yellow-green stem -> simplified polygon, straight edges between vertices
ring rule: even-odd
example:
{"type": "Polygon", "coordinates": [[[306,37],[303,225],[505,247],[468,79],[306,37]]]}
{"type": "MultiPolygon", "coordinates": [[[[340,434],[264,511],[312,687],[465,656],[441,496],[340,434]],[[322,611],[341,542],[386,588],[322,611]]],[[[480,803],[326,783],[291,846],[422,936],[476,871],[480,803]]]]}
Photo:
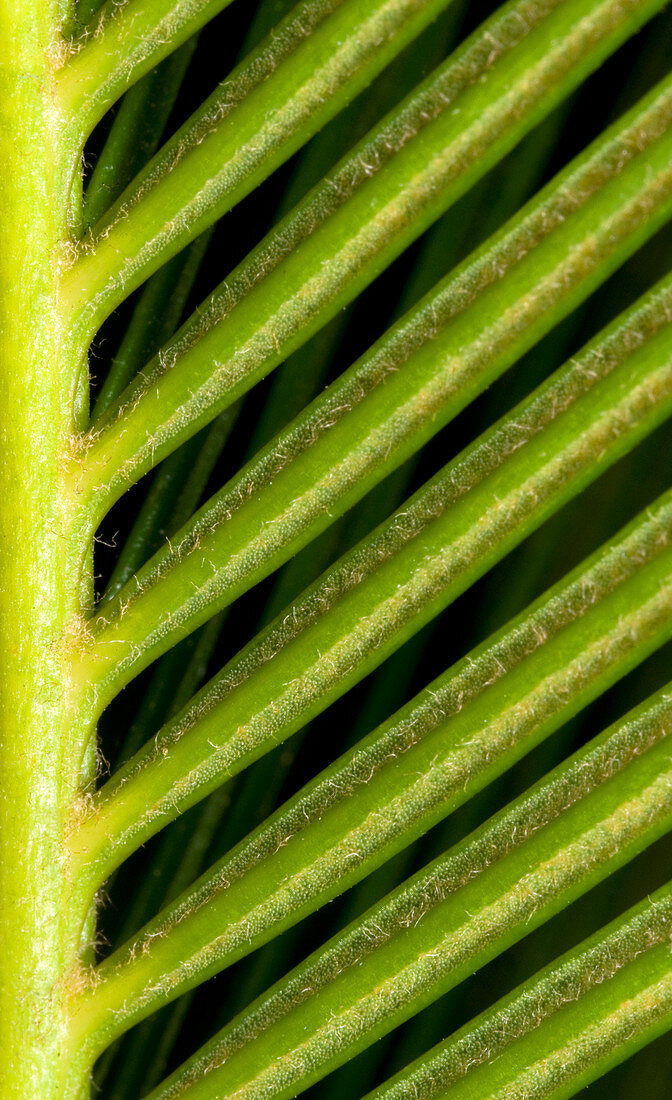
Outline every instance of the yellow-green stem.
{"type": "Polygon", "coordinates": [[[83,536],[77,533],[77,507],[62,488],[61,469],[75,426],[75,393],[78,356],[64,344],[58,317],[58,267],[66,239],[67,189],[62,129],[53,107],[52,78],[58,50],[59,0],[0,0],[0,163],[3,177],[0,198],[0,536],[0,840],[0,1096],[5,1100],[64,1100],[84,1095],[88,1088],[82,1073],[72,1087],[63,1085],[70,1068],[63,1065],[66,989],[76,977],[85,914],[73,911],[69,870],[64,852],[89,727],[76,706],[70,681],[68,651],[81,613],[83,536]]]}

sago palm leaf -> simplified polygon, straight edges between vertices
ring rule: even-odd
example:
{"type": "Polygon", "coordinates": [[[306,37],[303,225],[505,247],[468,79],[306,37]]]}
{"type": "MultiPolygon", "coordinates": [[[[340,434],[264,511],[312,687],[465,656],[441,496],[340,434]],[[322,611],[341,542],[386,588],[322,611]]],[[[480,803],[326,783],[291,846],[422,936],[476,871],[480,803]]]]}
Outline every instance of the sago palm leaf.
{"type": "Polygon", "coordinates": [[[8,1100],[341,1098],[482,1100],[615,1095],[669,1095],[669,1046],[653,1045],[647,1066],[625,1060],[672,1028],[672,898],[668,872],[672,826],[672,496],[668,468],[672,406],[672,72],[672,19],[661,0],[320,0],[0,0],[0,354],[1,404],[0,1095],[8,1100]]]}

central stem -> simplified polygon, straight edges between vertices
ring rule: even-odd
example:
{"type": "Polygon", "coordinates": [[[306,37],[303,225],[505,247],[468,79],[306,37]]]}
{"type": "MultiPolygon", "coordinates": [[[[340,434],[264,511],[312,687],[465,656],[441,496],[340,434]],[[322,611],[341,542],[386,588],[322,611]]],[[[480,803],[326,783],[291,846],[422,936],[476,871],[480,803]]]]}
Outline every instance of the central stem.
{"type": "Polygon", "coordinates": [[[70,811],[80,785],[80,768],[89,725],[77,714],[69,673],[69,637],[81,614],[83,537],[75,534],[75,510],[62,485],[63,460],[74,432],[74,397],[78,357],[66,349],[59,325],[57,293],[58,265],[65,240],[68,168],[52,92],[59,19],[58,0],[0,0],[0,258],[0,671],[0,1053],[0,1096],[5,1100],[58,1100],[86,1094],[85,1081],[63,1086],[70,1067],[64,1065],[67,988],[76,979],[84,914],[73,911],[69,870],[65,856],[70,811]]]}

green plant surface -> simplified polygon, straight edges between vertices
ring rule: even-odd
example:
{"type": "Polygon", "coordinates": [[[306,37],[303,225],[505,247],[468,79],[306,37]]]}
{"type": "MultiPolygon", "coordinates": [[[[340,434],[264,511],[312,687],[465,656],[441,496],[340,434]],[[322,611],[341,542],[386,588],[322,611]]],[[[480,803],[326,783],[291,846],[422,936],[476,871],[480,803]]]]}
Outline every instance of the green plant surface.
{"type": "Polygon", "coordinates": [[[119,5],[113,0],[100,3],[95,0],[89,0],[87,12],[81,7],[76,19],[77,32],[71,40],[62,43],[67,62],[57,73],[58,95],[70,124],[79,131],[81,141],[125,91],[229,4],[232,0],[135,0],[119,5]]]}
{"type": "Polygon", "coordinates": [[[128,1002],[145,1015],[155,1004],[223,968],[267,938],[356,881],[456,807],[579,708],[670,635],[669,610],[663,600],[669,584],[670,560],[660,549],[669,536],[669,505],[666,501],[656,517],[648,518],[605,554],[599,555],[592,568],[568,579],[495,640],[468,657],[386,725],[360,744],[196,884],[195,890],[181,898],[118,954],[111,957],[93,977],[92,1001],[80,1010],[86,1026],[107,1015],[120,1028],[128,1002]],[[641,608],[631,617],[622,611],[633,604],[630,588],[633,582],[642,598],[641,608]],[[627,563],[637,561],[636,577],[629,579],[627,563]],[[649,577],[643,563],[653,553],[653,569],[649,577]],[[162,973],[161,982],[152,988],[150,975],[162,973]],[[499,718],[484,727],[484,719],[495,712],[499,718]],[[277,886],[269,890],[271,875],[277,886]]]}
{"type": "Polygon", "coordinates": [[[661,0],[256,0],[0,0],[0,1097],[4,1100],[224,1100],[400,1100],[634,1096],[666,1100],[665,1046],[653,1047],[645,1073],[637,1051],[672,1029],[670,849],[672,842],[672,490],[665,462],[672,441],[672,14],[661,0]]]}
{"type": "MultiPolygon", "coordinates": [[[[510,5],[480,32],[381,123],[231,275],[111,407],[77,457],[73,474],[79,492],[92,491],[102,511],[142,474],[275,367],[349,301],[510,148],[620,42],[632,24],[654,10],[633,1],[630,20],[598,5],[578,21],[571,0],[555,1],[548,16],[544,7],[533,33],[510,5]],[[491,95],[499,95],[496,109],[483,111],[491,95]],[[492,37],[501,42],[501,59],[493,56],[492,37]]],[[[95,249],[82,255],[66,274],[62,293],[77,333],[87,318],[76,287],[95,305],[97,322],[103,320],[102,299],[89,268],[99,254],[95,249]]],[[[102,238],[116,269],[124,248],[111,231],[102,238]]],[[[133,287],[132,276],[122,268],[118,275],[124,296],[133,287]]],[[[206,226],[203,219],[188,218],[189,235],[206,226]]],[[[139,196],[138,215],[151,201],[153,191],[139,196]]],[[[131,229],[130,210],[119,223],[121,233],[131,229]]],[[[165,259],[180,246],[176,242],[160,254],[165,259]]],[[[657,122],[664,126],[664,99],[657,122]]],[[[234,128],[235,146],[240,147],[240,131],[234,128]]],[[[157,264],[156,248],[147,246],[157,264]]],[[[161,225],[167,211],[161,202],[161,225]]],[[[174,242],[173,220],[167,224],[174,242]]]]}
{"type": "Polygon", "coordinates": [[[370,1095],[369,1100],[420,1100],[448,1096],[457,1100],[481,1097],[503,1098],[569,1097],[669,1027],[672,1008],[671,963],[669,948],[672,911],[669,887],[655,895],[550,967],[409,1070],[370,1095]]]}
{"type": "MultiPolygon", "coordinates": [[[[627,408],[631,401],[651,412],[651,427],[669,404],[669,368],[662,367],[657,347],[649,357],[641,333],[650,328],[651,314],[645,305],[639,320],[644,322],[633,341],[635,359],[655,373],[654,393],[647,377],[634,378],[627,358],[624,382],[600,343],[544,387],[538,395],[452,463],[375,532],[323,576],[219,674],[193,701],[103,787],[79,835],[73,835],[73,849],[81,848],[92,865],[99,835],[102,850],[118,850],[117,859],[148,837],[180,809],[188,808],[229,776],[286,737],[384,659],[538,523],[597,472],[595,460],[622,455],[632,420],[638,427],[630,442],[647,426],[646,414],[636,418],[627,408]],[[593,424],[573,402],[585,387],[596,408],[593,424]],[[606,370],[606,410],[595,382],[601,368],[606,370]],[[652,399],[662,373],[661,407],[652,399]],[[624,400],[611,409],[608,404],[612,393],[624,400]],[[558,416],[566,402],[571,412],[558,416]]],[[[611,333],[616,361],[628,346],[617,323],[611,333]]],[[[663,291],[659,318],[666,325],[669,308],[663,291]]],[[[660,304],[652,295],[653,313],[660,304]]]]}
{"type": "MultiPolygon", "coordinates": [[[[184,127],[179,130],[92,231],[92,240],[66,279],[62,291],[64,304],[79,321],[93,322],[93,331],[111,309],[152,272],[251,190],[363,88],[450,0],[303,0],[242,63],[184,127]],[[119,255],[128,257],[120,272],[119,255]],[[89,321],[89,304],[96,310],[89,321]]],[[[81,101],[85,109],[84,130],[92,128],[91,110],[95,99],[78,72],[79,61],[87,56],[87,48],[63,68],[62,104],[72,112],[81,101]]],[[[113,42],[110,54],[115,70],[120,65],[119,45],[113,42]]],[[[105,34],[93,38],[90,48],[102,49],[105,34]]],[[[138,35],[138,17],[133,20],[133,39],[138,35]]],[[[170,7],[185,7],[169,0],[170,7]]]]}
{"type": "Polygon", "coordinates": [[[670,170],[672,83],[655,91],[595,152],[591,151],[517,218],[429,295],[274,441],[215,498],[92,622],[91,655],[83,661],[86,677],[98,686],[102,700],[207,617],[285,560],[417,449],[615,268],[672,211],[672,174],[670,170]],[[649,153],[628,165],[625,151],[643,148],[649,153]],[[662,133],[654,154],[648,142],[662,133]],[[577,204],[576,190],[586,201],[577,204]]]}
{"type": "Polygon", "coordinates": [[[80,760],[89,730],[80,720],[62,640],[74,616],[81,611],[79,573],[82,548],[61,478],[62,460],[76,426],[73,417],[74,364],[61,356],[53,338],[60,329],[54,294],[53,251],[59,247],[65,229],[67,154],[56,144],[49,103],[44,93],[55,17],[53,5],[31,0],[24,5],[18,25],[5,4],[0,5],[0,155],[4,165],[0,230],[0,397],[2,409],[2,461],[0,465],[0,617],[0,660],[2,667],[0,762],[0,828],[3,850],[0,866],[0,936],[3,958],[0,968],[0,1095],[57,1097],[59,1093],[58,1059],[63,1021],[63,997],[53,995],[54,986],[76,959],[84,914],[71,908],[62,862],[64,830],[72,800],[80,785],[80,760]]]}
{"type": "Polygon", "coordinates": [[[572,900],[672,825],[670,750],[664,738],[671,711],[665,695],[624,722],[477,831],[382,902],[270,990],[153,1093],[152,1097],[293,1095],[455,984],[572,900]],[[594,782],[604,784],[593,797],[590,787],[594,782]],[[635,761],[631,771],[625,763],[631,753],[635,761]]]}
{"type": "Polygon", "coordinates": [[[82,229],[89,228],[96,223],[156,151],[176,100],[197,43],[196,35],[143,78],[124,96],[104,145],[96,160],[94,169],[83,196],[82,229]]]}

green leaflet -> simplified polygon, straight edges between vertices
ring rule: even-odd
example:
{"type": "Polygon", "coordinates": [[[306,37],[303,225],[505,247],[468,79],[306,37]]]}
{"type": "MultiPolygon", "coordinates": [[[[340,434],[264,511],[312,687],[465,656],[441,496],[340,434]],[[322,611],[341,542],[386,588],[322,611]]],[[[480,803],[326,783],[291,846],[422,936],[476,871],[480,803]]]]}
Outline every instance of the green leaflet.
{"type": "MultiPolygon", "coordinates": [[[[264,994],[151,1095],[162,1100],[172,1097],[292,1097],[422,1008],[561,909],[672,827],[672,750],[668,737],[672,724],[672,703],[664,692],[615,725],[570,760],[377,905],[264,994]]],[[[101,1042],[117,1031],[127,1010],[123,978],[108,1004],[105,979],[81,1006],[83,1032],[101,1025],[101,1042]]],[[[190,960],[183,959],[183,970],[154,978],[163,997],[174,996],[177,979],[187,984],[190,960]]],[[[135,1011],[154,993],[140,978],[132,1000],[135,1011]]],[[[299,879],[295,896],[302,896],[299,879]]]]}
{"type": "Polygon", "coordinates": [[[428,1100],[444,1096],[454,1100],[536,1100],[542,1097],[557,1100],[569,1097],[672,1026],[672,959],[668,945],[672,934],[672,889],[669,885],[574,949],[403,1072],[370,1095],[366,1100],[428,1100]]]}
{"type": "MultiPolygon", "coordinates": [[[[587,12],[585,0],[553,0],[531,5],[538,21],[531,28],[518,17],[530,0],[503,9],[343,160],[231,275],[111,408],[73,459],[73,482],[99,518],[132,483],[271,370],[329,320],[568,93],[656,5],[634,0],[593,0],[587,12]],[[493,33],[502,50],[493,52],[493,33]]],[[[585,182],[591,193],[619,169],[604,147],[603,178],[585,182]]],[[[622,228],[635,247],[635,236],[648,233],[633,209],[622,228]]],[[[657,118],[662,158],[668,103],[661,87],[657,118]]],[[[647,160],[619,147],[628,160],[624,180],[647,160]]],[[[86,256],[65,277],[86,276],[86,256]]],[[[618,241],[609,254],[629,254],[615,226],[618,241]]],[[[189,232],[204,226],[192,217],[189,232]]],[[[623,194],[624,211],[634,195],[623,194]]],[[[84,302],[73,308],[79,321],[84,302]]],[[[655,222],[654,202],[647,214],[655,222]]],[[[130,226],[130,215],[119,225],[130,226]]]]}
{"type": "MultiPolygon", "coordinates": [[[[144,167],[151,154],[155,151],[196,43],[195,37],[178,50],[153,72],[149,74],[125,96],[96,165],[84,198],[84,219],[89,227],[100,218],[134,175],[137,169],[144,167]]],[[[211,231],[206,231],[152,277],[144,288],[119,348],[110,366],[92,413],[94,422],[120,394],[138,371],[174,334],[182,317],[186,300],[211,238],[211,231]]],[[[252,45],[272,27],[272,11],[278,6],[271,0],[260,5],[242,48],[243,56],[250,39],[252,45]]]]}
{"type": "Polygon", "coordinates": [[[226,666],[156,738],[115,774],[95,797],[93,815],[75,844],[93,867],[93,852],[101,847],[117,861],[173,817],[305,723],[390,654],[505,553],[669,411],[671,383],[668,290],[632,313],[635,326],[616,324],[604,344],[597,343],[447,467],[369,537],[341,559],[226,666]],[[623,360],[623,372],[612,369],[623,360]],[[594,385],[603,370],[602,386],[594,385]]]}
{"type": "MultiPolygon", "coordinates": [[[[612,719],[659,685],[672,630],[672,489],[661,494],[672,407],[672,274],[667,274],[672,208],[672,78],[669,74],[669,15],[598,71],[663,5],[665,0],[510,0],[442,60],[478,15],[462,0],[21,0],[0,0],[0,559],[0,819],[0,1094],[10,1100],[84,1100],[92,1086],[110,1100],[294,1097],[342,1066],[320,1087],[323,1100],[428,1098],[522,1100],[569,1096],[672,1022],[671,888],[565,956],[463,1028],[459,983],[600,882],[606,886],[568,914],[568,928],[604,926],[613,915],[606,876],[633,860],[620,884],[636,895],[672,836],[672,688],[658,693],[587,744],[600,695],[612,719]],[[589,141],[594,142],[521,210],[521,203],[589,141]],[[654,496],[659,500],[613,537],[612,530],[654,496]],[[466,599],[429,632],[422,630],[462,593],[466,599]],[[408,489],[453,459],[402,505],[408,489]],[[585,748],[545,774],[577,742],[585,748]]],[[[552,925],[490,971],[508,991],[556,951],[552,925]]]]}
{"type": "Polygon", "coordinates": [[[567,170],[524,210],[424,299],[201,510],[169,546],[163,548],[90,623],[91,643],[82,660],[82,676],[96,686],[102,703],[162,652],[265,576],[314,537],[433,435],[480,391],[576,305],[671,214],[672,208],[672,79],[660,87],[601,142],[567,170]]]}
{"type": "MultiPolygon", "coordinates": [[[[278,26],[234,70],[187,123],[180,128],[92,230],[91,237],[63,281],[64,309],[89,340],[103,319],[140,283],[253,189],[366,86],[400,50],[431,22],[452,0],[301,0],[278,26]]],[[[64,69],[63,105],[67,111],[73,87],[81,98],[76,68],[82,52],[64,69]]],[[[95,100],[91,97],[83,102],[88,125],[95,100]]],[[[560,0],[545,0],[546,4],[556,7],[560,0]]]]}
{"type": "Polygon", "coordinates": [[[81,143],[108,109],[132,85],[231,3],[231,0],[130,0],[122,4],[109,0],[102,4],[89,0],[87,13],[78,13],[79,34],[70,41],[70,54],[57,75],[58,95],[63,113],[81,143]]]}
{"type": "Polygon", "coordinates": [[[186,443],[161,466],[118,558],[108,586],[113,591],[120,587],[147,558],[156,547],[169,540],[192,513],[201,496],[208,479],[235,422],[237,407],[233,406],[223,412],[214,423],[186,443]]]}
{"type": "Polygon", "coordinates": [[[100,154],[97,158],[93,172],[83,197],[82,231],[95,224],[156,151],[198,40],[194,37],[171,55],[154,71],[150,72],[125,95],[100,154]]]}
{"type": "MultiPolygon", "coordinates": [[[[184,306],[184,301],[211,235],[207,231],[184,252],[164,266],[148,283],[139,301],[121,345],[112,362],[94,409],[94,421],[122,391],[125,385],[175,331],[184,306]]],[[[190,470],[194,461],[200,467],[214,458],[212,440],[222,433],[215,425],[212,431],[202,430],[204,457],[193,459],[199,452],[198,437],[188,441],[162,465],[117,563],[102,600],[107,601],[148,557],[165,533],[174,534],[191,515],[199,501],[198,495],[186,512],[178,506],[167,531],[162,530],[161,516],[172,507],[171,495],[184,471],[190,470]]],[[[328,325],[320,334],[323,346],[322,355],[316,352],[315,341],[303,347],[279,373],[260,420],[250,441],[250,454],[254,454],[292,414],[300,412],[319,387],[319,380],[333,354],[334,337],[328,325]]],[[[390,67],[380,88],[374,88],[367,99],[368,110],[375,117],[383,113],[380,102],[388,103],[393,92],[387,85],[390,80],[398,97],[400,86],[412,86],[416,78],[418,64],[441,51],[441,41],[435,42],[437,28],[432,27],[431,42],[426,34],[417,42],[411,56],[390,67]]],[[[285,208],[293,206],[288,197],[294,187],[305,192],[309,188],[303,177],[317,171],[319,179],[334,159],[334,136],[327,127],[312,144],[309,154],[302,155],[300,165],[280,203],[285,208]]],[[[367,132],[366,115],[358,101],[352,125],[361,132],[367,132]]],[[[269,14],[262,5],[257,15],[251,37],[268,22],[269,14]]],[[[444,23],[451,27],[459,5],[452,4],[444,15],[444,23]]],[[[235,405],[224,412],[221,420],[231,424],[239,411],[235,405]]],[[[191,496],[180,488],[180,502],[191,496]]]]}
{"type": "Polygon", "coordinates": [[[111,405],[146,362],[176,330],[209,242],[210,234],[206,232],[155,274],[144,287],[120,345],[110,365],[92,411],[94,421],[111,405]]]}
{"type": "MultiPolygon", "coordinates": [[[[224,968],[352,885],[456,808],[672,635],[670,551],[661,549],[669,538],[672,511],[669,499],[616,543],[542,597],[532,608],[467,657],[322,774],[107,961],[92,976],[92,994],[79,1009],[85,1029],[107,1014],[114,1022],[110,1031],[129,1026],[161,1003],[224,968]]],[[[666,731],[667,697],[645,724],[647,730],[666,731]]],[[[617,751],[618,737],[604,752],[613,765],[630,757],[617,751]]]]}

